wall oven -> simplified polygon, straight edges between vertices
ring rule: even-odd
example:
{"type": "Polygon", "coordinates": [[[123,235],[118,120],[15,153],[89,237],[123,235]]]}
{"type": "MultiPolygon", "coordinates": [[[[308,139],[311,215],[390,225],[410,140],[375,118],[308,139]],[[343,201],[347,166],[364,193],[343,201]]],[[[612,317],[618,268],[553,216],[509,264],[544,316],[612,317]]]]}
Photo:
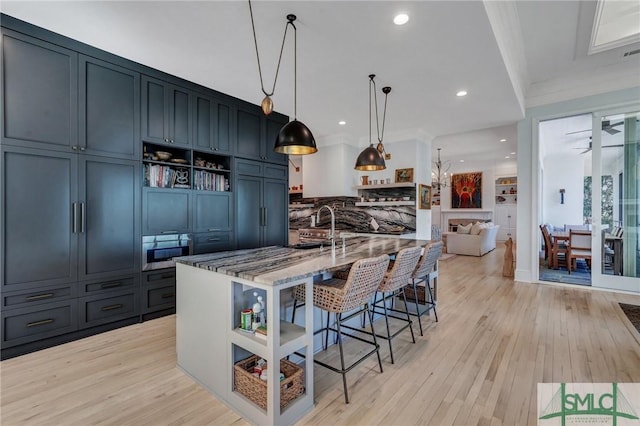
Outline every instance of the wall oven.
{"type": "Polygon", "coordinates": [[[166,235],[143,236],[142,254],[143,258],[143,265],[142,270],[145,271],[175,267],[174,257],[187,256],[192,254],[192,239],[190,234],[164,234],[166,235]]]}

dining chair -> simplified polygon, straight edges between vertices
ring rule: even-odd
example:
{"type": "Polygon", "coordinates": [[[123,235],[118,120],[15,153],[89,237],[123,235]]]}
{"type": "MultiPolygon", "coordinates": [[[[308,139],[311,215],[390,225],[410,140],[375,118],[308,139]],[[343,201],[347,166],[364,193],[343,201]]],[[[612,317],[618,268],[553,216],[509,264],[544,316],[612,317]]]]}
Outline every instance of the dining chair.
{"type": "Polygon", "coordinates": [[[546,226],[542,225],[540,227],[545,242],[545,246],[548,247],[548,253],[547,264],[549,268],[553,269],[557,269],[559,266],[559,262],[562,258],[568,265],[567,258],[568,246],[563,242],[558,242],[554,241],[549,232],[546,226]]]}
{"type": "Polygon", "coordinates": [[[574,266],[577,270],[577,259],[584,259],[590,269],[591,267],[591,231],[571,230],[569,232],[569,244],[568,251],[569,249],[568,262],[568,271],[569,275],[574,268],[574,266]]]}

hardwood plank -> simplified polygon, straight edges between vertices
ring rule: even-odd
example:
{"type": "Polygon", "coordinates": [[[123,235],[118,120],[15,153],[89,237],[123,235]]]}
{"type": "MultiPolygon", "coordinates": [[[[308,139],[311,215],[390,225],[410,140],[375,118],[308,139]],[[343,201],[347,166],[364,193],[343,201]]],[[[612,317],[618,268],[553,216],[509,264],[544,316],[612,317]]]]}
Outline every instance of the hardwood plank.
{"type": "MultiPolygon", "coordinates": [[[[432,316],[422,318],[425,335],[420,338],[415,322],[416,344],[411,343],[408,333],[402,333],[393,341],[396,364],[390,364],[386,342],[381,345],[384,373],[379,373],[376,358],[370,358],[347,375],[351,404],[344,404],[341,376],[315,366],[315,408],[299,424],[320,425],[407,425],[411,424],[468,425],[537,424],[536,388],[539,382],[579,381],[590,382],[640,382],[640,335],[618,307],[619,302],[640,304],[640,296],[585,289],[512,282],[502,276],[503,247],[481,258],[458,256],[440,264],[438,324],[432,316]]],[[[1,362],[0,367],[0,424],[5,425],[162,425],[247,424],[242,419],[176,368],[175,339],[175,315],[135,325],[1,362]]],[[[346,341],[345,348],[351,357],[362,350],[357,341],[346,341]]],[[[335,352],[325,355],[328,359],[335,360],[335,352]]]]}

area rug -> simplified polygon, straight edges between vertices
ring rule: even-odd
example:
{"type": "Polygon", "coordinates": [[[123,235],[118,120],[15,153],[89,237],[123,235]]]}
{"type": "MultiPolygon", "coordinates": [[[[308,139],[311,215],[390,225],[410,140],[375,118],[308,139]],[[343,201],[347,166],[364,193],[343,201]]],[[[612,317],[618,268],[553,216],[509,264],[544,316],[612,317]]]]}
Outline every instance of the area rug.
{"type": "Polygon", "coordinates": [[[577,265],[577,271],[572,271],[570,275],[565,267],[561,267],[557,270],[553,269],[549,269],[541,266],[540,271],[540,280],[547,281],[590,286],[591,284],[591,274],[584,260],[578,258],[577,265]]]}
{"type": "Polygon", "coordinates": [[[457,256],[456,254],[450,253],[444,253],[439,257],[439,261],[447,261],[457,256]]]}
{"type": "Polygon", "coordinates": [[[619,303],[621,308],[629,320],[633,325],[640,334],[640,306],[621,303],[619,303]]]}

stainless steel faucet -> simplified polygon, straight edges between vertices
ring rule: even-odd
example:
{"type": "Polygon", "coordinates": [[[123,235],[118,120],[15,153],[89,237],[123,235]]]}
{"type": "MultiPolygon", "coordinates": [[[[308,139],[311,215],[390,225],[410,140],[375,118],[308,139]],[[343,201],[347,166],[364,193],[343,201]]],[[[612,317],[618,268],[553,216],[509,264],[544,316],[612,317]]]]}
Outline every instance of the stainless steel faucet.
{"type": "Polygon", "coordinates": [[[332,253],[335,253],[335,214],[333,209],[328,205],[324,205],[319,208],[319,209],[316,216],[316,222],[319,223],[320,219],[320,214],[323,208],[325,208],[329,210],[331,215],[331,232],[329,236],[329,237],[331,241],[332,253]]]}

